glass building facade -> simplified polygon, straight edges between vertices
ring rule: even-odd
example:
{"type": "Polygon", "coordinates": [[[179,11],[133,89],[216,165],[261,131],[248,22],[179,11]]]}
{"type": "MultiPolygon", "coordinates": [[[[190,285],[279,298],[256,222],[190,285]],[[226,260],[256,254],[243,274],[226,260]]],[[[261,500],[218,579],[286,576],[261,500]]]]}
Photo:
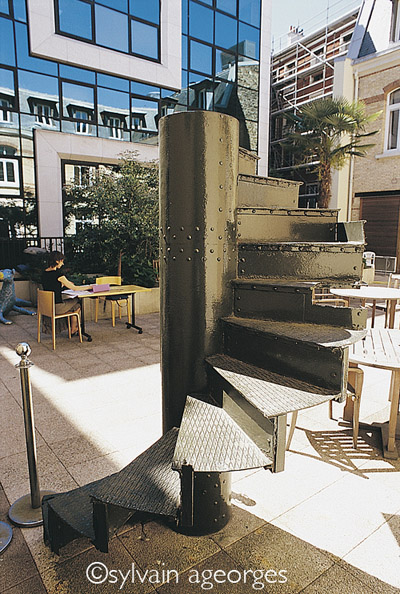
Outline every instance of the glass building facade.
{"type": "MultiPolygon", "coordinates": [[[[77,60],[46,59],[32,54],[30,46],[29,0],[0,0],[0,237],[37,233],[37,224],[34,214],[27,215],[38,198],[37,184],[38,168],[36,163],[35,130],[72,134],[84,138],[92,137],[121,141],[121,153],[126,148],[134,149],[130,143],[152,146],[157,151],[159,119],[164,115],[188,109],[215,110],[235,116],[240,122],[241,147],[257,151],[258,145],[261,7],[261,0],[182,0],[181,41],[181,88],[173,88],[130,76],[116,76],[111,68],[83,68],[77,60]]],[[[98,47],[138,58],[156,66],[162,64],[162,37],[164,24],[161,17],[162,0],[54,0],[55,33],[59,38],[77,40],[89,51],[98,47]]],[[[77,157],[77,165],[83,160],[77,157]]]]}

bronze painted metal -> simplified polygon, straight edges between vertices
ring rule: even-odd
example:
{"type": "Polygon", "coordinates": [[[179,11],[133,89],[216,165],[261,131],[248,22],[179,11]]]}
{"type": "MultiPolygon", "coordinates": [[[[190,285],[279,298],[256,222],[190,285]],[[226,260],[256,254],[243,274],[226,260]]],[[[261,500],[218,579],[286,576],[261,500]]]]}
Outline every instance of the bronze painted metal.
{"type": "Polygon", "coordinates": [[[232,311],[232,294],[230,282],[236,275],[237,246],[235,218],[236,214],[239,141],[239,127],[236,119],[214,112],[198,112],[175,113],[160,120],[160,250],[161,272],[160,277],[161,297],[163,412],[164,431],[180,424],[187,395],[208,389],[204,360],[206,356],[219,351],[222,345],[219,319],[232,311]]]}
{"type": "Polygon", "coordinates": [[[307,210],[297,208],[298,183],[255,176],[257,156],[239,148],[239,124],[234,118],[214,112],[178,112],[160,119],[160,265],[163,417],[164,436],[120,472],[80,488],[44,499],[45,539],[54,551],[81,535],[90,539],[100,551],[107,552],[109,539],[134,511],[166,516],[176,529],[191,534],[211,533],[224,527],[230,519],[231,471],[264,467],[276,472],[284,471],[287,415],[333,399],[342,400],[347,394],[348,346],[365,336],[366,310],[320,305],[313,298],[315,289],[332,286],[350,286],[360,280],[364,239],[362,223],[339,223],[337,210],[307,210]]]}
{"type": "Polygon", "coordinates": [[[15,524],[22,527],[33,527],[41,525],[43,522],[41,504],[41,498],[48,494],[53,493],[53,491],[40,491],[37,466],[36,444],[31,387],[29,375],[29,369],[33,364],[28,358],[31,352],[30,346],[26,343],[19,343],[16,348],[17,353],[21,358],[20,362],[15,366],[20,372],[20,376],[26,441],[30,487],[30,494],[24,496],[18,499],[10,508],[8,514],[11,521],[15,524]]]}

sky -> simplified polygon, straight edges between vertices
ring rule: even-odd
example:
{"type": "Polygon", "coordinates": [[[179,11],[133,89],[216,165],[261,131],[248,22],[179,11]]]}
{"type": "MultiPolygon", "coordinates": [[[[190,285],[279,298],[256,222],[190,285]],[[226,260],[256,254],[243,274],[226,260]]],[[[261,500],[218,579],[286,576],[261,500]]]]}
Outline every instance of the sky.
{"type": "Polygon", "coordinates": [[[272,0],[272,27],[273,47],[275,51],[282,49],[287,46],[287,41],[286,36],[291,25],[298,26],[304,29],[304,34],[307,35],[325,26],[327,22],[333,21],[355,8],[361,4],[361,0],[272,0]]]}

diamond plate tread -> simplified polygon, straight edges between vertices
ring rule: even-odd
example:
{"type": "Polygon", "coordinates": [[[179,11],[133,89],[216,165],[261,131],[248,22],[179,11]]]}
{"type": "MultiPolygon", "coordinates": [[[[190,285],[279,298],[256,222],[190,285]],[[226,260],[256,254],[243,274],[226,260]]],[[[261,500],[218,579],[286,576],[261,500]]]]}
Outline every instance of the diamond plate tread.
{"type": "Polygon", "coordinates": [[[221,319],[226,323],[249,329],[251,331],[269,334],[283,338],[314,344],[318,346],[333,348],[344,348],[362,339],[366,334],[368,330],[352,330],[320,324],[313,324],[267,320],[261,320],[242,318],[232,316],[221,319]]]}
{"type": "Polygon", "coordinates": [[[194,472],[226,472],[271,466],[272,462],[255,444],[222,408],[217,407],[188,396],[186,402],[173,459],[172,467],[179,471],[183,465],[190,465],[194,472]]]}
{"type": "Polygon", "coordinates": [[[339,393],[334,393],[327,389],[315,386],[309,383],[259,368],[228,356],[219,354],[206,358],[206,361],[253,406],[261,412],[265,417],[269,418],[312,407],[328,401],[339,396],[339,393]]]}
{"type": "Polygon", "coordinates": [[[119,472],[104,479],[90,488],[90,493],[95,500],[136,511],[140,511],[173,517],[177,516],[178,509],[180,502],[180,475],[171,469],[171,464],[178,435],[178,428],[173,428],[123,469],[119,472]]]}
{"type": "Polygon", "coordinates": [[[91,499],[89,490],[105,479],[101,479],[65,493],[56,494],[45,502],[62,520],[77,532],[83,536],[93,540],[95,537],[93,525],[93,512],[91,499]]]}

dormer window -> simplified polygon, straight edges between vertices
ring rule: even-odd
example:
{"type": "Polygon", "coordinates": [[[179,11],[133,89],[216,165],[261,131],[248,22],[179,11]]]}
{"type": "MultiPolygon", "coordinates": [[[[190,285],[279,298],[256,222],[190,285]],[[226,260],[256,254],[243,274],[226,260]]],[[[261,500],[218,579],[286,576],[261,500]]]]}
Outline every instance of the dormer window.
{"type": "Polygon", "coordinates": [[[123,131],[127,129],[126,121],[126,117],[121,114],[104,111],[100,113],[104,124],[109,128],[109,137],[115,139],[123,139],[123,131]]]}
{"type": "Polygon", "coordinates": [[[132,112],[132,128],[137,130],[138,129],[144,129],[146,128],[145,115],[144,113],[138,113],[132,112]]]}
{"type": "Polygon", "coordinates": [[[11,122],[12,120],[12,115],[10,110],[12,106],[11,102],[7,99],[3,98],[0,95],[0,122],[11,122]]]}
{"type": "Polygon", "coordinates": [[[81,134],[90,134],[91,130],[90,122],[94,121],[94,114],[93,110],[85,107],[70,104],[67,106],[67,110],[71,118],[77,120],[76,125],[76,133],[81,134]]]}
{"type": "Polygon", "coordinates": [[[38,99],[32,97],[28,98],[28,104],[29,104],[31,113],[35,115],[35,122],[44,126],[54,127],[54,119],[58,117],[58,113],[57,106],[56,102],[43,99],[38,99]]]}

